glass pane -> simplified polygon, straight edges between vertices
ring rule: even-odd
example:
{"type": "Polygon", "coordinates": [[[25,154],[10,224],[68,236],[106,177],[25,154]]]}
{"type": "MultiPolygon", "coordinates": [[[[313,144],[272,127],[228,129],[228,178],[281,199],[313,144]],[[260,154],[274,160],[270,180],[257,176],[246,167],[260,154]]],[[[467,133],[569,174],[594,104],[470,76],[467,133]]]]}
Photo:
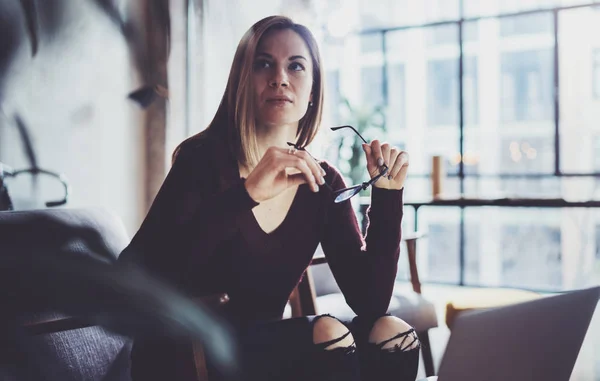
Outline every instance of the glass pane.
{"type": "Polygon", "coordinates": [[[347,190],[338,194],[335,199],[335,203],[339,203],[347,200],[351,198],[361,191],[361,187],[357,185],[357,187],[350,188],[347,190]]]}
{"type": "MultiPolygon", "coordinates": [[[[387,61],[389,81],[387,93],[389,97],[388,122],[388,139],[395,144],[402,146],[411,154],[411,175],[427,175],[430,170],[432,156],[441,155],[449,159],[458,155],[459,130],[458,125],[458,55],[458,29],[456,25],[420,28],[390,32],[386,35],[387,61]]],[[[448,165],[447,170],[456,170],[448,165]]]]}
{"type": "Polygon", "coordinates": [[[568,0],[498,0],[498,9],[499,13],[513,13],[521,11],[533,10],[538,9],[547,9],[560,4],[558,3],[561,1],[570,1],[568,0]]]}
{"type": "Polygon", "coordinates": [[[451,59],[435,60],[428,61],[427,83],[428,85],[427,92],[428,126],[455,125],[458,123],[458,109],[459,105],[458,98],[458,61],[452,57],[451,59]]]}
{"type": "Polygon", "coordinates": [[[341,87],[342,82],[340,62],[343,62],[344,48],[344,44],[342,40],[326,39],[321,46],[321,53],[325,75],[325,84],[323,126],[331,126],[340,124],[340,111],[342,91],[341,87]]]}
{"type": "Polygon", "coordinates": [[[468,18],[471,17],[497,15],[499,11],[498,6],[499,0],[488,0],[484,1],[478,0],[463,0],[463,7],[464,17],[468,18]]]}
{"type": "Polygon", "coordinates": [[[406,87],[405,64],[401,62],[390,62],[387,66],[387,92],[388,100],[386,126],[387,129],[398,129],[406,127],[406,87]]]}
{"type": "Polygon", "coordinates": [[[501,37],[529,35],[544,34],[552,33],[553,27],[553,22],[551,13],[544,13],[546,12],[534,14],[500,18],[500,33],[501,37]]]}
{"type": "Polygon", "coordinates": [[[460,241],[460,210],[456,208],[434,207],[424,207],[419,209],[418,220],[419,218],[419,231],[423,231],[427,233],[426,239],[419,239],[417,243],[417,259],[420,277],[422,281],[458,283],[460,280],[460,264],[459,259],[460,241]]]}
{"type": "Polygon", "coordinates": [[[465,56],[463,60],[463,99],[464,121],[465,128],[476,127],[479,123],[479,85],[478,56],[465,56]]]}
{"type": "Polygon", "coordinates": [[[600,173],[600,136],[595,136],[593,145],[594,144],[593,148],[594,156],[594,172],[599,173],[600,173]]]}
{"type": "Polygon", "coordinates": [[[470,285],[521,287],[536,289],[561,290],[588,287],[598,283],[600,276],[600,259],[597,255],[598,225],[600,221],[597,210],[589,209],[490,208],[468,208],[464,214],[468,225],[478,223],[477,236],[467,234],[467,240],[474,239],[472,243],[465,242],[465,281],[470,285]]]}
{"type": "Polygon", "coordinates": [[[460,16],[460,11],[459,6],[460,0],[427,0],[419,2],[422,3],[425,9],[425,14],[426,22],[432,22],[446,20],[457,20],[460,16]]]}
{"type": "Polygon", "coordinates": [[[592,8],[584,8],[559,12],[559,30],[560,106],[560,127],[561,171],[568,173],[588,173],[599,172],[600,152],[600,79],[600,13],[592,8]]]}
{"type": "Polygon", "coordinates": [[[532,121],[539,122],[551,122],[553,118],[553,50],[549,47],[544,47],[545,44],[539,44],[539,48],[526,51],[506,50],[501,55],[501,86],[502,108],[502,121],[507,124],[532,121]]]}
{"type": "Polygon", "coordinates": [[[360,47],[361,53],[381,52],[382,48],[382,43],[383,38],[381,33],[369,33],[360,36],[360,47]]]}
{"type": "Polygon", "coordinates": [[[360,29],[365,29],[389,27],[405,25],[411,22],[411,19],[419,18],[419,7],[415,5],[413,0],[382,0],[378,1],[360,0],[359,8],[360,20],[360,29]]]}
{"type": "MultiPolygon", "coordinates": [[[[561,181],[561,195],[564,199],[572,201],[577,201],[600,200],[600,176],[591,176],[589,177],[563,177],[561,181]]],[[[600,214],[600,209],[598,209],[596,213],[600,214]]]]}
{"type": "Polygon", "coordinates": [[[592,73],[593,89],[594,99],[600,99],[600,48],[595,48],[593,54],[593,64],[592,73]]]}
{"type": "Polygon", "coordinates": [[[487,0],[483,1],[479,0],[463,0],[463,4],[465,17],[490,16],[501,14],[514,13],[522,11],[541,9],[550,9],[554,7],[559,7],[586,4],[595,3],[599,1],[585,0],[487,0]]]}
{"type": "MultiPolygon", "coordinates": [[[[527,30],[517,28],[520,34],[502,35],[502,26],[515,17],[499,19],[495,18],[464,23],[477,31],[479,39],[465,44],[463,96],[465,125],[464,156],[465,173],[490,175],[516,173],[553,174],[555,166],[554,141],[553,62],[553,41],[552,32],[547,30],[547,21],[552,19],[545,12],[542,19],[537,15],[527,30]]],[[[518,16],[526,21],[530,16],[518,16]]]]}
{"type": "MultiPolygon", "coordinates": [[[[381,65],[375,66],[366,66],[361,68],[361,97],[362,103],[360,107],[367,107],[369,110],[383,105],[383,69],[381,65]]],[[[366,109],[365,112],[369,112],[366,109]]]]}
{"type": "MultiPolygon", "coordinates": [[[[417,177],[410,174],[406,183],[407,185],[404,191],[404,199],[405,203],[409,203],[412,201],[416,202],[430,200],[432,197],[432,183],[429,176],[421,176],[417,177]]],[[[460,183],[458,177],[455,176],[451,177],[446,177],[443,181],[442,192],[449,197],[453,197],[459,195],[460,191],[460,183]]]]}
{"type": "Polygon", "coordinates": [[[467,197],[482,198],[501,198],[505,197],[542,198],[546,197],[557,198],[561,198],[561,178],[550,176],[543,178],[468,178],[465,179],[465,193],[467,197]]]}
{"type": "Polygon", "coordinates": [[[380,0],[376,1],[364,0],[360,0],[359,4],[360,24],[361,29],[365,29],[391,27],[395,27],[409,25],[415,25],[446,20],[455,20],[459,18],[459,0],[427,0],[423,1],[407,0],[380,0]]]}
{"type": "Polygon", "coordinates": [[[333,70],[325,73],[326,77],[325,102],[324,109],[325,113],[324,118],[325,125],[337,125],[340,118],[341,91],[340,90],[340,75],[339,70],[333,70]]]}

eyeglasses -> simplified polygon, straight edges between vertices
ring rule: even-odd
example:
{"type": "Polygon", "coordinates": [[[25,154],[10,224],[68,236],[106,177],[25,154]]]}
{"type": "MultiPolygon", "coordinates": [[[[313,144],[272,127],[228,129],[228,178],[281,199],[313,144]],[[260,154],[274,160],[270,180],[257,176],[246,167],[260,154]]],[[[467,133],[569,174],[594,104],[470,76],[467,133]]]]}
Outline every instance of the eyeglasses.
{"type": "MultiPolygon", "coordinates": [[[[362,190],[366,190],[370,186],[377,182],[379,179],[387,174],[389,170],[388,166],[384,164],[385,165],[380,166],[378,175],[368,181],[342,189],[334,191],[329,184],[325,182],[324,184],[333,194],[335,203],[340,203],[349,199],[359,194],[362,190]]],[[[343,125],[345,126],[331,127],[331,130],[335,131],[346,128],[351,129],[365,144],[369,144],[367,142],[355,128],[349,125],[343,125]]],[[[299,147],[296,143],[287,142],[288,146],[307,152],[307,154],[316,160],[304,147],[299,147]]]]}
{"type": "Polygon", "coordinates": [[[39,168],[32,168],[19,170],[15,170],[0,161],[0,210],[13,210],[13,206],[12,201],[8,192],[8,187],[6,183],[6,179],[16,177],[23,174],[28,174],[32,176],[46,175],[56,179],[62,184],[64,191],[64,198],[53,201],[48,201],[44,204],[48,207],[54,207],[66,204],[68,200],[70,192],[70,186],[65,176],[61,174],[39,168]]]}

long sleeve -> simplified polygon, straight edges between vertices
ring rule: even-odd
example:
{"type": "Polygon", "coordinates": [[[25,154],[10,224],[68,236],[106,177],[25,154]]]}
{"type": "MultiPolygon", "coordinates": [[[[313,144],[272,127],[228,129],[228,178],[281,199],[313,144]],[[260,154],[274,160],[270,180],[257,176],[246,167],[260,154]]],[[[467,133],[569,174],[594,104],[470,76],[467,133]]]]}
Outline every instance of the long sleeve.
{"type": "MultiPolygon", "coordinates": [[[[333,274],[349,305],[358,316],[380,316],[387,311],[393,290],[400,250],[401,230],[401,223],[403,212],[402,190],[388,190],[372,187],[372,201],[367,213],[367,217],[369,221],[366,235],[363,239],[351,202],[347,201],[337,204],[330,201],[326,203],[327,210],[324,233],[321,239],[322,246],[333,274]]],[[[333,167],[329,166],[327,180],[333,189],[341,189],[346,186],[340,174],[333,167]]]]}
{"type": "Polygon", "coordinates": [[[148,270],[175,284],[181,282],[185,267],[193,258],[194,263],[202,263],[203,256],[207,258],[213,254],[218,244],[232,235],[237,228],[234,222],[240,214],[253,208],[257,203],[247,194],[243,178],[223,190],[218,184],[219,175],[218,170],[206,147],[200,147],[186,151],[182,150],[176,159],[139,230],[128,247],[122,253],[120,260],[127,262],[134,262],[143,266],[148,270]]]}

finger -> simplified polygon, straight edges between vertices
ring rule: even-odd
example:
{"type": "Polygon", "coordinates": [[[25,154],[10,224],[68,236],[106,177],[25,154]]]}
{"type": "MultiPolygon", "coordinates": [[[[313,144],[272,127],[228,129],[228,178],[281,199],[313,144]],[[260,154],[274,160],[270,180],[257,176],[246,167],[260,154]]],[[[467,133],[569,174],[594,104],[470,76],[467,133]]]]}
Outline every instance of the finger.
{"type": "Polygon", "coordinates": [[[398,175],[401,172],[402,168],[407,166],[409,162],[409,158],[407,153],[403,151],[398,154],[398,155],[391,171],[391,175],[392,179],[395,179],[398,175]]]}
{"type": "Polygon", "coordinates": [[[371,155],[373,158],[378,167],[382,166],[385,162],[383,157],[382,154],[381,145],[379,141],[374,139],[371,143],[372,154],[371,155]]]}
{"type": "Polygon", "coordinates": [[[301,185],[307,183],[306,178],[304,174],[294,174],[288,176],[288,181],[291,187],[292,186],[296,186],[301,185]]]}
{"type": "Polygon", "coordinates": [[[399,157],[400,152],[396,147],[392,147],[390,150],[388,163],[389,163],[388,179],[390,179],[394,178],[394,169],[396,168],[398,160],[398,155],[399,157]]]}
{"type": "Polygon", "coordinates": [[[373,157],[373,152],[372,147],[368,144],[363,143],[362,146],[364,153],[365,151],[365,156],[367,164],[367,169],[368,167],[369,172],[376,169],[377,165],[376,161],[373,157]]]}
{"type": "Polygon", "coordinates": [[[384,164],[388,165],[388,167],[391,167],[393,165],[393,161],[391,161],[390,156],[391,149],[392,147],[387,143],[385,143],[381,145],[382,156],[384,160],[384,164]]]}
{"type": "Polygon", "coordinates": [[[319,185],[323,185],[325,182],[324,178],[325,172],[324,170],[317,162],[312,156],[305,151],[298,151],[294,154],[305,161],[309,167],[313,175],[316,179],[319,185]]]}
{"type": "MultiPolygon", "coordinates": [[[[280,165],[281,170],[284,170],[286,168],[292,168],[296,169],[300,171],[313,191],[318,192],[319,188],[316,182],[316,179],[306,161],[301,158],[291,154],[285,153],[282,158],[278,161],[280,165]]],[[[288,175],[288,180],[292,175],[288,175]]]]}

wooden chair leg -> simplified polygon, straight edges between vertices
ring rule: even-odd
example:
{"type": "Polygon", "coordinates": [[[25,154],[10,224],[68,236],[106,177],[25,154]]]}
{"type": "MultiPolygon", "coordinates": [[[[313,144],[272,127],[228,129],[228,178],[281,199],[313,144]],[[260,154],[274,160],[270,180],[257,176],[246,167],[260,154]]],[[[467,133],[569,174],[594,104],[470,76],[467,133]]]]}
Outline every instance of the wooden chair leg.
{"type": "Polygon", "coordinates": [[[194,341],[192,344],[194,361],[196,370],[196,375],[197,379],[194,381],[209,381],[205,354],[203,346],[198,342],[194,341]]]}
{"type": "Polygon", "coordinates": [[[433,360],[428,332],[429,331],[423,331],[418,333],[418,336],[421,343],[421,352],[422,352],[425,371],[427,377],[434,376],[435,373],[434,368],[433,360]]]}

